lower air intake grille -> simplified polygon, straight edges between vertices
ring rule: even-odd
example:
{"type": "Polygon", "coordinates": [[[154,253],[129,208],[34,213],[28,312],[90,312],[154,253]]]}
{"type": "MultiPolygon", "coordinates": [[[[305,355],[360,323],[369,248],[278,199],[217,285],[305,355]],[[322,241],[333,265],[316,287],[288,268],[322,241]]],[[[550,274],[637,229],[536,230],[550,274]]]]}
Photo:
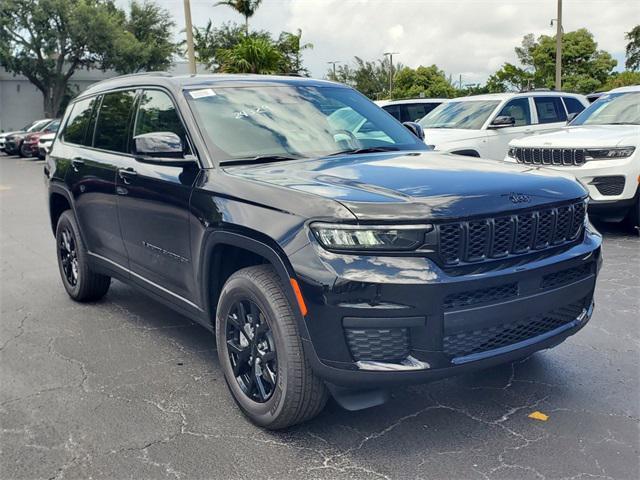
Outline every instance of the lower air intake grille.
{"type": "Polygon", "coordinates": [[[396,328],[374,329],[366,328],[368,329],[345,329],[346,339],[354,361],[362,361],[397,362],[403,360],[409,355],[410,351],[409,333],[407,328],[396,328]]]}
{"type": "Polygon", "coordinates": [[[592,180],[591,184],[596,186],[599,193],[604,196],[613,196],[622,194],[625,184],[625,176],[606,176],[604,177],[597,177],[592,180]]]}
{"type": "Polygon", "coordinates": [[[542,289],[548,289],[567,284],[583,279],[592,273],[592,264],[589,263],[550,274],[543,276],[542,289]]]}
{"type": "Polygon", "coordinates": [[[449,310],[477,304],[507,299],[518,296],[518,287],[517,282],[503,285],[458,293],[449,295],[445,298],[443,306],[445,310],[449,310]]]}
{"type": "Polygon", "coordinates": [[[443,337],[443,349],[444,353],[453,357],[458,357],[492,350],[517,343],[546,333],[576,319],[583,310],[585,302],[581,301],[557,309],[542,315],[532,316],[516,322],[503,324],[487,328],[470,331],[443,337]]]}

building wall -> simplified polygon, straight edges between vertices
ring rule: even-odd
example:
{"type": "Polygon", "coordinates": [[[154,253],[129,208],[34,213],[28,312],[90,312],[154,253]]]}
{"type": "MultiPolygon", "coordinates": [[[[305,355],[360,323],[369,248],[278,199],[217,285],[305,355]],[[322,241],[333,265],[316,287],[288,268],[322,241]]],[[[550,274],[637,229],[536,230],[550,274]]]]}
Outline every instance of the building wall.
{"type": "MultiPolygon", "coordinates": [[[[43,99],[42,93],[23,76],[16,76],[0,68],[0,132],[18,130],[27,124],[44,117],[43,99]]],[[[79,70],[73,76],[70,83],[73,90],[79,93],[87,88],[93,83],[113,77],[118,74],[112,71],[90,70],[79,70]]],[[[171,70],[172,73],[181,74],[187,73],[188,69],[186,62],[176,62],[171,70]]],[[[199,72],[205,69],[199,68],[199,72]]]]}

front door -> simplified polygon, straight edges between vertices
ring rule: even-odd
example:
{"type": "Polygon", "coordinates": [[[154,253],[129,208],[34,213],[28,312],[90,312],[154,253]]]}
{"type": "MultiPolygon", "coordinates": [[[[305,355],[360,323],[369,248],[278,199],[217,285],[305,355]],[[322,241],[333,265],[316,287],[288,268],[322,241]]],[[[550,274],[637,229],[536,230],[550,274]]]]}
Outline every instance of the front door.
{"type": "Polygon", "coordinates": [[[488,149],[487,153],[488,158],[499,160],[503,160],[507,152],[509,141],[532,134],[532,119],[529,98],[525,97],[520,97],[512,100],[507,103],[496,116],[510,116],[515,119],[515,123],[513,127],[508,127],[489,130],[487,138],[488,149]]]}
{"type": "MultiPolygon", "coordinates": [[[[126,165],[119,169],[117,177],[118,209],[122,235],[128,255],[132,279],[147,288],[161,290],[194,305],[197,301],[193,260],[191,256],[189,228],[189,202],[193,184],[198,173],[196,164],[186,167],[147,163],[138,161],[131,154],[126,165]]],[[[133,127],[133,136],[155,132],[172,132],[180,136],[186,149],[185,153],[189,153],[189,142],[184,128],[171,97],[163,90],[147,89],[139,92],[138,104],[133,127]]],[[[133,154],[133,139],[129,139],[129,151],[133,154]]]]}

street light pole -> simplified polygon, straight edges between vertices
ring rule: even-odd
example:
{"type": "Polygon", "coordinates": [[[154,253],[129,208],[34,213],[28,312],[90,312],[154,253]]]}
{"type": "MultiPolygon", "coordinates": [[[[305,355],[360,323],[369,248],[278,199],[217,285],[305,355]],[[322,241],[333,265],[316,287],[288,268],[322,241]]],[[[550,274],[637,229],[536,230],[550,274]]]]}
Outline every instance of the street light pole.
{"type": "Polygon", "coordinates": [[[393,55],[396,55],[400,53],[398,52],[386,52],[385,51],[384,56],[388,56],[390,60],[389,79],[389,96],[391,96],[391,93],[393,89],[393,55]]]}
{"type": "Polygon", "coordinates": [[[557,29],[556,34],[556,58],[555,81],[555,87],[557,91],[561,90],[562,83],[561,79],[562,45],[562,34],[563,30],[562,25],[562,0],[557,0],[557,12],[556,25],[557,29]]]}
{"type": "Polygon", "coordinates": [[[191,15],[190,0],[184,0],[185,22],[186,31],[187,49],[187,53],[189,65],[189,70],[191,74],[196,74],[196,66],[194,49],[192,20],[191,15]]]}
{"type": "Polygon", "coordinates": [[[336,64],[341,63],[340,61],[330,61],[326,63],[333,65],[332,66],[333,72],[333,79],[334,81],[337,80],[336,71],[336,64]]]}

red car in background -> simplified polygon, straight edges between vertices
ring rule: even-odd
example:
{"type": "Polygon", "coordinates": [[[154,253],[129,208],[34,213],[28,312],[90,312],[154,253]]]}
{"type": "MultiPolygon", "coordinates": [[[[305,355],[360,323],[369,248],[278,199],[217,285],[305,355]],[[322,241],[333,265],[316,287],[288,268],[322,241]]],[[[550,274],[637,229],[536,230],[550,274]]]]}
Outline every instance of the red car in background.
{"type": "Polygon", "coordinates": [[[41,136],[51,133],[56,133],[60,125],[60,120],[58,119],[50,122],[45,128],[40,131],[27,134],[24,139],[20,148],[20,156],[25,157],[34,157],[38,156],[38,142],[41,136]]]}

